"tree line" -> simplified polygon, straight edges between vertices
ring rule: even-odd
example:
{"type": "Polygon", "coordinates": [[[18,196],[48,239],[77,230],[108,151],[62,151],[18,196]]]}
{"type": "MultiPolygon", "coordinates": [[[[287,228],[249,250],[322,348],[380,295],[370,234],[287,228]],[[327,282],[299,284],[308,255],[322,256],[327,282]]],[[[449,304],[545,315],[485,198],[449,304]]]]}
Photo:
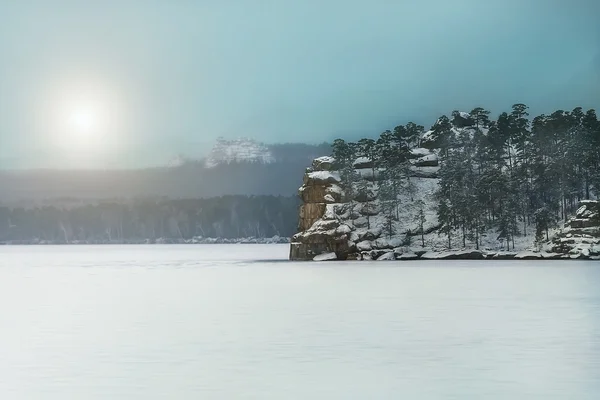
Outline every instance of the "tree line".
{"type": "Polygon", "coordinates": [[[125,201],[105,201],[94,204],[85,204],[67,207],[49,206],[27,208],[17,207],[0,207],[0,241],[47,241],[57,243],[68,243],[78,241],[94,243],[113,242],[117,243],[150,240],[161,238],[184,239],[200,236],[205,237],[235,238],[254,237],[261,238],[277,236],[288,237],[295,233],[297,224],[297,210],[300,200],[294,196],[224,196],[206,199],[144,199],[125,201]]]}
{"type": "Polygon", "coordinates": [[[568,218],[580,200],[597,196],[600,188],[600,124],[595,111],[578,107],[570,111],[558,110],[548,115],[543,114],[530,119],[527,105],[515,103],[510,112],[502,112],[495,121],[489,119],[489,111],[479,108],[473,109],[465,119],[455,113],[452,120],[442,115],[432,129],[432,137],[440,148],[442,159],[438,197],[438,218],[451,246],[452,232],[458,230],[464,247],[469,240],[479,246],[481,234],[487,229],[495,228],[500,241],[505,243],[507,249],[514,248],[515,236],[531,234],[532,225],[538,242],[549,239],[549,230],[568,218]],[[461,125],[464,129],[458,131],[452,127],[461,125]]]}
{"type": "MultiPolygon", "coordinates": [[[[478,107],[467,113],[455,111],[449,117],[443,114],[427,133],[422,126],[412,123],[383,132],[378,139],[362,139],[354,144],[338,139],[333,143],[333,154],[339,165],[343,185],[352,198],[369,201],[377,197],[382,200],[383,212],[389,213],[389,234],[393,234],[391,221],[398,208],[397,199],[400,191],[410,191],[410,149],[419,146],[435,151],[440,159],[439,188],[436,194],[436,208],[441,232],[447,236],[449,249],[453,246],[453,238],[457,236],[463,247],[469,242],[479,248],[482,236],[491,229],[497,231],[497,238],[509,250],[514,247],[515,236],[535,234],[537,241],[548,240],[550,230],[572,213],[580,200],[598,196],[600,191],[600,124],[595,111],[578,107],[570,111],[559,110],[530,118],[527,105],[515,103],[509,112],[503,112],[493,121],[488,110],[478,107]],[[355,161],[364,156],[377,184],[370,186],[357,177],[355,161]]],[[[419,220],[423,221],[421,209],[419,220]]]]}

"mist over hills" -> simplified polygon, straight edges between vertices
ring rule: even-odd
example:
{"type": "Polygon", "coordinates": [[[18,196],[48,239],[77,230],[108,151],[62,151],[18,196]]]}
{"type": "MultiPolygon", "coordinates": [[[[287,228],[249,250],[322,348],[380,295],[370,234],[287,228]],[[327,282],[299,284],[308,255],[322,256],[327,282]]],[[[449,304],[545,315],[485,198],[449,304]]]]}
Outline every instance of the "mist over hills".
{"type": "Polygon", "coordinates": [[[295,195],[301,183],[301,172],[316,157],[329,154],[331,149],[328,143],[317,145],[294,143],[267,145],[248,139],[230,141],[219,140],[207,158],[198,160],[180,159],[176,165],[142,169],[102,170],[0,170],[0,187],[6,188],[0,192],[0,202],[7,204],[29,204],[52,203],[85,202],[103,199],[121,199],[147,197],[186,198],[204,198],[227,195],[277,195],[290,196],[295,195]]]}

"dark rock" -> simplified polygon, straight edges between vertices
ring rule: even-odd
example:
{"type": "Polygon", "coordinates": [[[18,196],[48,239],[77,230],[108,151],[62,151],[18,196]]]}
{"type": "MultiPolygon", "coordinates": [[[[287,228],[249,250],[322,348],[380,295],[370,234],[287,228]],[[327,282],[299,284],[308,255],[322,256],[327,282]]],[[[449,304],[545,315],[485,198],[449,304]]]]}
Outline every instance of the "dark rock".
{"type": "Polygon", "coordinates": [[[373,190],[368,190],[363,192],[359,192],[354,196],[354,200],[355,200],[362,203],[372,201],[374,201],[377,197],[373,190]]]}
{"type": "Polygon", "coordinates": [[[358,236],[361,241],[365,240],[369,241],[373,241],[380,237],[381,235],[381,230],[379,229],[370,229],[365,232],[361,235],[358,236]]]}
{"type": "Polygon", "coordinates": [[[369,252],[372,260],[376,260],[378,259],[385,254],[389,253],[387,252],[389,251],[381,250],[372,250],[369,252]]]}
{"type": "Polygon", "coordinates": [[[437,171],[424,171],[416,169],[412,169],[409,174],[413,177],[428,178],[438,178],[439,175],[437,171]]]}
{"type": "Polygon", "coordinates": [[[377,204],[373,203],[364,203],[360,209],[360,213],[363,215],[368,216],[374,216],[378,215],[380,211],[380,207],[377,204]]]}
{"type": "Polygon", "coordinates": [[[414,165],[418,167],[435,167],[439,166],[439,162],[437,159],[433,160],[423,159],[419,159],[414,162],[414,165]]]}
{"type": "Polygon", "coordinates": [[[373,168],[373,162],[363,157],[355,161],[354,164],[353,163],[355,169],[369,169],[373,168]]]}

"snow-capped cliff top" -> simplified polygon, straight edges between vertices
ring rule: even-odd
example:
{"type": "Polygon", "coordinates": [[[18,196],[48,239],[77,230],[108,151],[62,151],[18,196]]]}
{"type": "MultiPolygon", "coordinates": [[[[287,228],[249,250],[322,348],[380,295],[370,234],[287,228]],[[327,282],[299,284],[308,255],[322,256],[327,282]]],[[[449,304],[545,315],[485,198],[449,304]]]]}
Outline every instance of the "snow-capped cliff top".
{"type": "Polygon", "coordinates": [[[247,162],[268,164],[274,162],[275,159],[270,149],[264,144],[248,138],[241,138],[230,140],[222,138],[218,138],[216,143],[207,158],[206,163],[206,167],[211,168],[221,164],[228,164],[236,162],[247,162]]]}

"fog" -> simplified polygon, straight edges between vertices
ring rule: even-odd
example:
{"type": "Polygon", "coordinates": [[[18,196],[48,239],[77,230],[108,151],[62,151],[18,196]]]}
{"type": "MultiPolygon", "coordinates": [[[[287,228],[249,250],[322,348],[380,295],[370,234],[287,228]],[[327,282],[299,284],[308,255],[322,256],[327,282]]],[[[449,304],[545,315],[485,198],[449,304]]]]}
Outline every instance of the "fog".
{"type": "Polygon", "coordinates": [[[560,109],[600,107],[600,26],[597,22],[600,5],[596,0],[552,1],[427,0],[418,2],[368,1],[204,1],[110,1],[84,2],[40,1],[3,2],[0,24],[0,168],[35,168],[75,166],[124,168],[155,164],[181,152],[196,158],[205,153],[215,137],[248,136],[266,142],[319,142],[341,136],[352,138],[372,134],[410,120],[429,126],[439,114],[482,105],[497,114],[519,101],[530,105],[532,114],[560,109]],[[61,137],[60,120],[69,117],[54,109],[65,99],[77,103],[82,97],[107,110],[92,147],[69,145],[75,141],[61,137]]]}

